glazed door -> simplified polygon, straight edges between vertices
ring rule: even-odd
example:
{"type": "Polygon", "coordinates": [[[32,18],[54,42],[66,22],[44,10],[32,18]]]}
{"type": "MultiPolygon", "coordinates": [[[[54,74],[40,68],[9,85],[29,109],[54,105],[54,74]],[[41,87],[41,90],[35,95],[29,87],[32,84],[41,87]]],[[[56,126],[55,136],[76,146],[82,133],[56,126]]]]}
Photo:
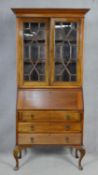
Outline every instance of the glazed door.
{"type": "Polygon", "coordinates": [[[23,18],[19,23],[19,30],[20,40],[19,47],[21,44],[22,48],[20,51],[21,52],[19,56],[21,61],[19,62],[21,71],[20,76],[20,82],[22,87],[29,87],[40,86],[44,86],[48,84],[48,28],[48,21],[45,19],[23,18]]]}
{"type": "Polygon", "coordinates": [[[68,19],[57,18],[59,19],[52,19],[52,41],[52,58],[51,62],[52,68],[52,73],[51,83],[52,85],[61,86],[71,86],[80,85],[81,83],[81,68],[80,64],[81,58],[81,52],[80,48],[81,40],[80,35],[82,38],[80,31],[81,33],[81,25],[80,20],[67,18],[68,19]]]}

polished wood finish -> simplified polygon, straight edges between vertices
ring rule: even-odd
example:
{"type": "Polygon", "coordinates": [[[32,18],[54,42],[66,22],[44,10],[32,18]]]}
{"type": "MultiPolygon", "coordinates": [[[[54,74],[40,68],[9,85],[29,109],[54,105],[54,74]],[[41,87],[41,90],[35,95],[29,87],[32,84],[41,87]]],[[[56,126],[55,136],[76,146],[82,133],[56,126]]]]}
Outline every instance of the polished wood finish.
{"type": "Polygon", "coordinates": [[[42,121],[60,121],[65,122],[63,121],[70,122],[68,121],[75,122],[80,122],[82,119],[82,113],[73,111],[44,111],[46,110],[42,111],[43,110],[39,111],[19,111],[18,116],[19,123],[20,122],[32,122],[37,121],[35,122],[39,121],[37,122],[42,121]]]}
{"type": "Polygon", "coordinates": [[[80,132],[82,128],[82,124],[80,122],[78,123],[62,122],[36,122],[38,123],[34,122],[32,123],[34,124],[30,123],[18,123],[18,132],[23,133],[40,133],[38,132],[43,133],[56,133],[67,132],[65,131],[69,132],[73,132],[71,131],[76,132],[80,132]]]}
{"type": "Polygon", "coordinates": [[[17,77],[18,87],[21,88],[57,88],[62,88],[66,87],[71,88],[73,87],[74,88],[78,87],[79,89],[82,85],[82,71],[83,51],[84,31],[84,17],[85,13],[90,9],[12,9],[17,16],[16,22],[17,22],[16,29],[16,33],[17,57],[17,77]],[[54,32],[54,23],[59,20],[67,22],[77,22],[79,25],[77,32],[77,81],[75,82],[55,82],[54,79],[54,32]],[[31,82],[24,81],[23,76],[24,72],[23,63],[23,59],[24,55],[23,50],[24,47],[23,42],[23,23],[28,21],[29,22],[34,21],[38,22],[42,22],[41,21],[46,23],[47,27],[47,31],[46,50],[46,65],[45,69],[46,75],[46,80],[43,82],[35,82],[29,81],[31,82]],[[33,21],[32,19],[33,17],[33,21]]]}
{"type": "Polygon", "coordinates": [[[82,85],[82,69],[81,69],[82,67],[81,66],[82,58],[80,54],[82,53],[82,41],[83,37],[82,39],[81,35],[83,36],[81,28],[83,27],[83,25],[82,20],[84,19],[77,19],[70,17],[72,18],[68,18],[64,17],[66,18],[54,18],[51,20],[52,26],[52,49],[51,64],[52,69],[51,70],[51,84],[55,86],[63,86],[70,87],[68,86],[75,87],[81,87],[82,85]],[[79,25],[77,31],[77,81],[75,82],[65,82],[59,81],[61,82],[56,82],[54,78],[55,70],[54,60],[55,56],[54,50],[55,48],[54,42],[55,34],[55,23],[60,21],[61,22],[77,22],[79,25]]]}
{"type": "Polygon", "coordinates": [[[17,109],[20,110],[53,110],[83,110],[82,90],[83,89],[61,89],[63,90],[58,89],[52,90],[54,89],[31,89],[29,90],[19,90],[18,92],[18,96],[17,109]]]}
{"type": "MultiPolygon", "coordinates": [[[[17,39],[17,76],[18,86],[23,88],[24,87],[39,87],[43,86],[41,87],[46,86],[44,87],[48,86],[48,78],[49,70],[49,66],[48,61],[49,63],[48,52],[48,44],[49,42],[48,31],[49,33],[48,29],[46,31],[46,41],[45,52],[46,60],[45,69],[45,73],[46,77],[44,83],[43,81],[41,82],[32,81],[34,82],[28,82],[24,81],[24,76],[23,78],[24,72],[24,68],[23,64],[24,60],[24,55],[23,51],[24,45],[23,40],[24,40],[23,36],[24,38],[23,31],[23,24],[27,22],[32,22],[32,19],[30,18],[18,18],[17,21],[17,37],[16,35],[17,39]]],[[[34,22],[41,22],[45,23],[46,27],[47,28],[48,28],[48,20],[47,19],[37,18],[38,19],[34,18],[33,21],[34,22]]]]}
{"type": "Polygon", "coordinates": [[[44,145],[48,144],[48,145],[52,144],[56,144],[61,145],[59,144],[63,145],[61,144],[65,145],[63,144],[67,145],[65,144],[69,145],[71,144],[76,145],[80,145],[81,143],[81,134],[79,133],[75,134],[71,133],[73,134],[57,134],[53,133],[55,134],[19,134],[18,136],[19,140],[18,141],[19,145],[24,144],[37,144],[42,145],[46,144],[44,145]]]}
{"type": "MultiPolygon", "coordinates": [[[[17,86],[18,88],[17,93],[16,116],[16,146],[13,152],[14,157],[16,161],[16,165],[15,170],[19,170],[19,160],[21,157],[22,150],[25,148],[34,146],[38,145],[42,145],[46,146],[49,145],[68,146],[76,149],[76,157],[79,158],[78,165],[80,170],[84,169],[82,168],[81,162],[85,154],[85,150],[83,146],[83,136],[84,114],[84,105],[82,85],[83,83],[83,56],[84,34],[84,18],[85,14],[90,10],[88,9],[56,9],[16,8],[12,8],[12,10],[16,16],[16,35],[17,57],[17,86]],[[40,56],[34,60],[33,56],[29,54],[29,57],[25,58],[24,49],[25,42],[29,42],[28,38],[24,42],[24,23],[28,23],[29,27],[26,28],[26,35],[33,38],[29,41],[32,43],[34,35],[38,34],[39,30],[35,31],[32,30],[32,23],[38,24],[39,23],[44,23],[46,27],[45,33],[46,37],[45,44],[45,58],[42,60],[45,65],[45,80],[41,81],[31,80],[31,76],[28,82],[24,77],[25,71],[24,65],[25,59],[29,59],[29,67],[32,62],[30,73],[30,77],[35,68],[35,75],[37,71],[40,71],[36,67],[37,63],[36,60],[40,61],[40,56]],[[77,41],[69,39],[63,40],[63,42],[68,43],[70,51],[69,62],[67,60],[66,56],[62,57],[62,49],[60,49],[60,59],[64,59],[62,61],[62,72],[65,71],[64,77],[65,79],[58,81],[55,77],[56,66],[55,59],[55,49],[56,45],[55,40],[55,26],[56,22],[64,23],[68,27],[70,28],[69,33],[73,31],[76,36],[75,38],[77,41]],[[72,43],[76,49],[76,53],[75,60],[70,61],[75,56],[71,56],[72,52],[72,43]],[[76,74],[76,79],[65,80],[67,77],[66,73],[75,76],[76,74]],[[76,73],[71,73],[75,67],[71,63],[76,63],[76,73]],[[73,67],[72,69],[67,67],[70,63],[73,67]],[[74,24],[78,25],[76,29],[74,24]],[[78,152],[80,153],[78,157],[78,152]]],[[[38,44],[38,39],[33,41],[38,44]]],[[[36,55],[36,47],[34,52],[36,55]]],[[[62,24],[61,28],[65,27],[62,24]]],[[[59,64],[61,64],[60,61],[59,59],[59,64]]],[[[65,49],[67,53],[68,54],[67,50],[65,49]]]]}
{"type": "Polygon", "coordinates": [[[68,9],[60,8],[62,9],[58,8],[60,9],[55,8],[57,9],[53,8],[52,9],[46,8],[12,8],[12,10],[15,14],[17,17],[45,17],[43,18],[47,17],[51,17],[49,16],[54,17],[62,17],[67,16],[71,17],[73,16],[78,18],[79,17],[84,17],[84,15],[90,10],[88,9],[71,9],[73,8],[68,9]]]}
{"type": "Polygon", "coordinates": [[[13,151],[13,155],[16,161],[16,165],[14,169],[15,171],[19,169],[19,159],[21,159],[21,154],[22,148],[16,145],[15,149],[13,151]]]}

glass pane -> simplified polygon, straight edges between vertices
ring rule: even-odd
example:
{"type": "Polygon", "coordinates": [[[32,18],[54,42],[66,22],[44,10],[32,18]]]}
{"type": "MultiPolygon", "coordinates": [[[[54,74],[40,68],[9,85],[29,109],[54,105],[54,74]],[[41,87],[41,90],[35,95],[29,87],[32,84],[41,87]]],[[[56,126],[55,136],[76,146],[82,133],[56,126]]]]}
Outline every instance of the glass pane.
{"type": "Polygon", "coordinates": [[[76,81],[77,79],[77,71],[76,73],[77,67],[77,23],[73,22],[56,22],[55,25],[55,81],[63,81],[67,82],[76,81]]]}
{"type": "Polygon", "coordinates": [[[27,81],[45,81],[46,77],[45,76],[45,72],[46,54],[46,24],[42,22],[27,22],[25,23],[24,24],[24,80],[27,81]]]}

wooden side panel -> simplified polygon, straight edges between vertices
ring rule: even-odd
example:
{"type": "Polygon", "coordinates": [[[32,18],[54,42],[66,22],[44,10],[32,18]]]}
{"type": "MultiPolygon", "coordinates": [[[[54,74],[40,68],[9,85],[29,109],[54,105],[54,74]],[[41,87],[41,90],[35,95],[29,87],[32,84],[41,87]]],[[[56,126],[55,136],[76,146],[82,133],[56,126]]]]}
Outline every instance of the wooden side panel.
{"type": "Polygon", "coordinates": [[[18,88],[22,85],[23,81],[23,63],[22,59],[23,55],[23,51],[22,38],[22,31],[21,20],[18,18],[16,18],[16,56],[17,60],[16,58],[17,62],[17,84],[18,88]]]}

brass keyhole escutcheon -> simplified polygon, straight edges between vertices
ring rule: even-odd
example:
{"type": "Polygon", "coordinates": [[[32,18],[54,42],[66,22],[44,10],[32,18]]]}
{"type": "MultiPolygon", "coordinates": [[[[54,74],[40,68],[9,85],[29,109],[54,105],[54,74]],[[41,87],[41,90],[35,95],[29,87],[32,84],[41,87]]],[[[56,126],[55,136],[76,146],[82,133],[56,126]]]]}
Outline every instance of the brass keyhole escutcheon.
{"type": "Polygon", "coordinates": [[[67,130],[70,129],[70,125],[65,125],[65,129],[67,130]]]}
{"type": "Polygon", "coordinates": [[[71,116],[70,118],[70,115],[69,115],[65,116],[66,121],[67,120],[70,120],[71,116]]]}
{"type": "Polygon", "coordinates": [[[65,137],[65,140],[68,144],[69,140],[69,137],[65,137]]]}
{"type": "Polygon", "coordinates": [[[34,125],[31,125],[31,129],[34,130],[34,125]]]}
{"type": "Polygon", "coordinates": [[[34,142],[34,138],[32,136],[30,139],[32,143],[34,142]]]}
{"type": "Polygon", "coordinates": [[[31,116],[33,120],[34,116],[34,115],[32,114],[31,116]]]}

